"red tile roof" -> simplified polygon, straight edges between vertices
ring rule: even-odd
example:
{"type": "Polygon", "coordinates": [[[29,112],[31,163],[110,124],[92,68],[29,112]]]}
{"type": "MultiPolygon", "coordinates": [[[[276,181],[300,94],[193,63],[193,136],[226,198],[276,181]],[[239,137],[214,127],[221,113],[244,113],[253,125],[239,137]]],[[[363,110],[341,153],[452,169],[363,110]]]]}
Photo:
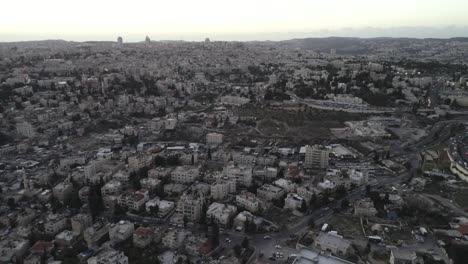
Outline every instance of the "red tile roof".
{"type": "Polygon", "coordinates": [[[460,233],[464,235],[468,235],[468,223],[464,223],[466,224],[460,224],[458,228],[457,229],[460,233]]]}
{"type": "Polygon", "coordinates": [[[140,227],[135,230],[135,234],[139,235],[137,236],[141,236],[145,237],[153,235],[153,230],[150,228],[140,227]]]}

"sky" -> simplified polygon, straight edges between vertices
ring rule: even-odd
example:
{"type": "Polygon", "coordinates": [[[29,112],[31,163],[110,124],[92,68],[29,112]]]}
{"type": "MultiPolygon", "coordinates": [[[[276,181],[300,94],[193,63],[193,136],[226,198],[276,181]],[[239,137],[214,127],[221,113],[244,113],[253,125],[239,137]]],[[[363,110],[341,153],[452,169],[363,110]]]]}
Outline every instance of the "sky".
{"type": "Polygon", "coordinates": [[[1,3],[2,13],[0,17],[0,41],[10,41],[48,39],[60,39],[80,41],[89,40],[114,40],[121,35],[125,41],[142,41],[147,34],[153,40],[169,39],[200,40],[206,37],[222,40],[246,40],[285,39],[297,36],[321,36],[336,35],[365,37],[384,36],[405,36],[413,34],[421,35],[420,27],[425,27],[424,36],[416,37],[439,37],[468,36],[468,0],[462,0],[312,0],[128,0],[81,0],[77,1],[63,0],[14,0],[1,3]]]}

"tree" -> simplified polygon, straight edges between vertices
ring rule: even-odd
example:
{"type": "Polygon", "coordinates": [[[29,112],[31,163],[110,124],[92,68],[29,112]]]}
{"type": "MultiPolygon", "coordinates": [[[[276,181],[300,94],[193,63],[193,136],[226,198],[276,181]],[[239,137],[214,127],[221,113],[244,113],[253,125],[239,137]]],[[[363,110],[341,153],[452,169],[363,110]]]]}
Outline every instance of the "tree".
{"type": "Polygon", "coordinates": [[[208,150],[207,156],[208,160],[211,160],[212,159],[211,154],[211,150],[209,147],[208,150]]]}
{"type": "Polygon", "coordinates": [[[346,198],[342,200],[341,204],[341,208],[344,209],[348,208],[350,203],[348,199],[346,199],[346,198]]]}
{"type": "Polygon", "coordinates": [[[172,166],[176,166],[180,165],[179,156],[177,155],[172,155],[170,156],[166,159],[166,161],[167,165],[172,166]]]}
{"type": "Polygon", "coordinates": [[[373,157],[374,161],[374,162],[378,163],[379,161],[379,157],[380,159],[379,154],[379,153],[375,151],[374,152],[374,159],[373,157]]]}
{"type": "Polygon", "coordinates": [[[155,205],[150,207],[150,211],[153,216],[157,216],[159,211],[159,207],[156,203],[155,205]]]}
{"type": "Polygon", "coordinates": [[[243,248],[247,249],[249,246],[249,241],[247,237],[244,237],[244,238],[241,245],[242,245],[243,248]]]}
{"type": "Polygon", "coordinates": [[[65,197],[64,201],[64,205],[69,207],[72,208],[78,209],[81,208],[81,200],[79,199],[79,195],[78,191],[74,188],[73,188],[72,192],[65,197]]]}
{"type": "Polygon", "coordinates": [[[314,228],[315,226],[315,222],[313,218],[310,218],[309,222],[308,223],[310,228],[314,228]]]}
{"type": "Polygon", "coordinates": [[[154,165],[157,167],[164,167],[166,164],[166,159],[164,157],[160,156],[156,156],[154,160],[154,165]]]}
{"type": "Polygon", "coordinates": [[[16,207],[16,203],[14,199],[15,198],[10,197],[9,199],[8,197],[7,204],[10,209],[10,210],[14,210],[16,207]]]}
{"type": "Polygon", "coordinates": [[[368,197],[371,191],[371,186],[370,185],[366,185],[366,194],[368,197]]]}
{"type": "Polygon", "coordinates": [[[306,200],[302,200],[301,206],[299,210],[304,213],[307,211],[307,205],[305,201],[306,200]]]}
{"type": "Polygon", "coordinates": [[[139,190],[141,189],[141,185],[139,175],[138,176],[135,172],[131,172],[133,173],[130,173],[130,181],[134,190],[139,190]]]}
{"type": "Polygon", "coordinates": [[[183,217],[183,223],[184,227],[186,227],[188,222],[188,218],[185,214],[183,217]]]}
{"type": "Polygon", "coordinates": [[[104,207],[103,201],[102,199],[101,188],[97,185],[93,185],[90,187],[89,196],[88,195],[89,200],[88,201],[92,217],[93,217],[94,220],[96,216],[103,211],[104,207]]]}
{"type": "Polygon", "coordinates": [[[212,237],[213,247],[216,248],[219,244],[219,227],[217,223],[213,223],[212,228],[212,234],[211,232],[212,237]]]}
{"type": "Polygon", "coordinates": [[[242,249],[240,245],[238,244],[236,244],[233,249],[234,249],[234,252],[236,257],[240,257],[241,253],[242,253],[242,249]]]}
{"type": "Polygon", "coordinates": [[[248,233],[252,234],[256,232],[257,230],[257,225],[254,223],[256,222],[250,221],[248,218],[245,223],[245,229],[246,233],[248,233]]]}
{"type": "Polygon", "coordinates": [[[347,191],[346,187],[343,185],[339,185],[336,190],[335,193],[335,198],[340,199],[346,195],[347,191]]]}
{"type": "Polygon", "coordinates": [[[311,197],[310,201],[309,205],[310,203],[310,207],[315,208],[317,205],[317,196],[315,192],[314,192],[311,197]]]}
{"type": "Polygon", "coordinates": [[[257,194],[257,190],[259,187],[258,183],[256,181],[252,181],[254,182],[246,189],[250,192],[256,195],[257,194]]]}
{"type": "Polygon", "coordinates": [[[390,193],[386,193],[384,198],[384,202],[385,204],[389,204],[390,203],[389,194],[390,193]]]}
{"type": "Polygon", "coordinates": [[[326,205],[330,202],[330,193],[329,189],[327,189],[323,192],[321,202],[320,204],[321,206],[326,205]]]}

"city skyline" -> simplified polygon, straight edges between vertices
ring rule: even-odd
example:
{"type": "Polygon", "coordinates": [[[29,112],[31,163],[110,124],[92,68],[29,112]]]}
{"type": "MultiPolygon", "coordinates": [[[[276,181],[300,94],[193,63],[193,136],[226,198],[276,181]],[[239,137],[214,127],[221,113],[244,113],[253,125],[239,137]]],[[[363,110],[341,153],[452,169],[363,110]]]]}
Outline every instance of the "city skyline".
{"type": "Polygon", "coordinates": [[[93,2],[89,0],[80,1],[80,5],[70,7],[57,0],[47,0],[40,3],[27,0],[20,3],[16,2],[4,3],[5,10],[19,11],[23,14],[19,17],[16,12],[6,12],[0,19],[0,23],[7,26],[0,29],[0,38],[1,42],[50,39],[60,39],[76,41],[97,40],[115,41],[117,36],[123,36],[126,41],[138,41],[147,35],[156,40],[201,40],[205,37],[222,40],[281,40],[293,38],[338,36],[349,37],[400,37],[437,38],[462,37],[468,36],[468,22],[463,11],[468,8],[468,2],[459,0],[442,1],[436,0],[427,1],[423,4],[398,0],[388,4],[378,3],[369,0],[351,1],[330,0],[325,2],[297,0],[287,1],[267,1],[263,0],[252,2],[244,0],[238,1],[234,4],[220,4],[214,0],[168,2],[136,0],[129,6],[120,1],[105,1],[93,2]]]}

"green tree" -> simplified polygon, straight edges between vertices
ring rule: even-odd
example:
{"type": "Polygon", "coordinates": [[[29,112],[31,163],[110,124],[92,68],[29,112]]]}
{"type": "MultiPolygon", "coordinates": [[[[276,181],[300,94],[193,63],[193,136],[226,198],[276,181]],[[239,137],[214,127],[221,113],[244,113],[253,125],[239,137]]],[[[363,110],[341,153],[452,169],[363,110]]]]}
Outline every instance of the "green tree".
{"type": "Polygon", "coordinates": [[[130,181],[132,186],[134,190],[140,190],[141,188],[140,178],[138,174],[134,172],[131,172],[130,175],[130,181]]]}
{"type": "Polygon", "coordinates": [[[243,248],[247,249],[249,246],[249,241],[247,237],[244,237],[244,238],[241,244],[243,248]]]}
{"type": "Polygon", "coordinates": [[[156,156],[154,160],[154,165],[157,167],[164,167],[166,164],[166,159],[164,157],[160,156],[156,156]]]}
{"type": "Polygon", "coordinates": [[[183,217],[183,223],[184,227],[186,227],[188,222],[188,218],[185,214],[183,217]]]}
{"type": "Polygon", "coordinates": [[[159,211],[159,207],[156,203],[156,205],[150,207],[150,211],[153,216],[157,216],[159,211]]]}
{"type": "Polygon", "coordinates": [[[209,148],[208,147],[207,159],[210,160],[212,159],[211,153],[211,149],[209,148]]]}
{"type": "Polygon", "coordinates": [[[242,247],[238,244],[236,244],[233,249],[236,257],[240,257],[240,256],[242,252],[242,247]]]}
{"type": "Polygon", "coordinates": [[[307,205],[305,201],[306,200],[302,200],[301,206],[299,210],[304,213],[305,212],[307,211],[307,205]]]}
{"type": "Polygon", "coordinates": [[[346,198],[342,200],[341,203],[341,208],[344,209],[348,208],[350,203],[348,199],[346,199],[346,198]]]}
{"type": "Polygon", "coordinates": [[[213,244],[213,247],[216,248],[219,244],[219,233],[220,233],[218,224],[217,223],[213,223],[212,228],[211,236],[213,244]]]}
{"type": "Polygon", "coordinates": [[[67,195],[64,200],[64,205],[68,207],[77,209],[81,208],[81,201],[79,198],[79,194],[77,189],[73,188],[73,189],[70,194],[67,195]]]}
{"type": "Polygon", "coordinates": [[[101,192],[101,188],[97,185],[92,185],[91,184],[88,199],[89,197],[88,201],[91,213],[91,214],[94,220],[97,215],[99,215],[104,209],[104,205],[101,192]]]}
{"type": "Polygon", "coordinates": [[[9,199],[8,197],[7,204],[10,209],[10,210],[14,210],[16,207],[16,203],[14,199],[15,198],[10,197],[9,199]]]}

